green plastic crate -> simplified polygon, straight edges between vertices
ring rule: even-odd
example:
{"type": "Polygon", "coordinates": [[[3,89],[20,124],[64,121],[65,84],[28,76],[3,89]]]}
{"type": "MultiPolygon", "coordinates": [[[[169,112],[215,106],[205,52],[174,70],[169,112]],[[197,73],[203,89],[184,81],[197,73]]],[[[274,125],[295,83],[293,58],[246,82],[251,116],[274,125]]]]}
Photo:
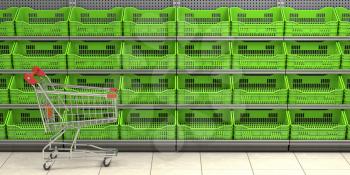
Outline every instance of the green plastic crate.
{"type": "Polygon", "coordinates": [[[257,42],[247,41],[233,41],[232,46],[233,64],[232,62],[233,69],[277,69],[281,70],[286,68],[286,48],[285,43],[276,41],[261,41],[257,42]]]}
{"type": "Polygon", "coordinates": [[[70,15],[71,7],[66,7],[55,10],[35,10],[28,7],[22,7],[19,11],[17,17],[15,21],[16,28],[16,32],[18,36],[69,36],[68,27],[68,19],[70,15]]]}
{"type": "Polygon", "coordinates": [[[7,118],[6,123],[8,139],[11,140],[48,140],[56,133],[49,132],[45,132],[44,126],[42,121],[41,114],[39,109],[16,109],[11,112],[7,118]]]}
{"type": "MultiPolygon", "coordinates": [[[[17,74],[16,76],[15,74],[9,88],[10,90],[11,103],[14,104],[38,104],[38,101],[33,87],[25,81],[24,76],[23,74],[17,74]]],[[[50,78],[52,83],[63,84],[64,84],[66,77],[66,75],[62,74],[57,74],[53,75],[48,75],[49,79],[50,78]]],[[[56,103],[62,104],[64,99],[65,99],[64,95],[49,95],[49,96],[53,103],[58,104],[56,103]]],[[[63,89],[59,89],[57,90],[61,90],[63,89]]]]}
{"type": "Polygon", "coordinates": [[[5,140],[7,138],[6,129],[5,123],[7,118],[10,113],[10,110],[4,109],[0,109],[0,140],[5,140]]]}
{"type": "Polygon", "coordinates": [[[0,73],[0,104],[9,104],[10,102],[9,93],[10,85],[13,80],[12,75],[7,75],[3,74],[1,75],[0,73]]]}
{"type": "Polygon", "coordinates": [[[232,60],[231,55],[231,46],[230,42],[224,41],[201,42],[193,41],[182,41],[178,43],[178,69],[231,69],[231,64],[232,60]]]}
{"type": "Polygon", "coordinates": [[[226,7],[222,7],[212,10],[192,10],[188,8],[184,7],[179,7],[177,10],[178,34],[180,36],[229,36],[230,30],[229,9],[226,7]]]}
{"type": "Polygon", "coordinates": [[[289,140],[290,118],[288,111],[279,109],[248,109],[244,110],[234,110],[234,139],[237,140],[289,140]]]}
{"type": "Polygon", "coordinates": [[[283,13],[285,21],[285,36],[337,36],[338,25],[338,21],[336,13],[334,8],[330,7],[326,7],[319,10],[299,10],[287,7],[289,8],[283,8],[283,13]]]}
{"type": "Polygon", "coordinates": [[[230,8],[230,17],[232,22],[231,35],[234,36],[283,36],[284,28],[284,21],[281,8],[275,7],[265,10],[246,10],[236,7],[232,7],[234,8],[230,8]]]}
{"type": "Polygon", "coordinates": [[[13,58],[13,63],[14,69],[31,69],[35,66],[38,66],[43,69],[66,69],[66,55],[68,48],[68,42],[62,41],[51,42],[31,41],[18,41],[14,49],[13,58]]]}
{"type": "Polygon", "coordinates": [[[270,75],[251,75],[245,74],[243,75],[234,75],[232,79],[233,83],[233,103],[240,104],[287,104],[288,88],[289,90],[287,77],[283,75],[276,75],[278,74],[270,75]]]}
{"type": "MultiPolygon", "coordinates": [[[[120,101],[119,91],[120,83],[121,79],[119,75],[112,75],[108,74],[104,75],[95,75],[75,74],[71,74],[67,76],[65,83],[67,85],[71,85],[86,86],[104,88],[117,88],[118,90],[117,103],[121,102],[120,101]]],[[[71,104],[93,104],[98,105],[103,104],[107,104],[111,105],[112,104],[112,100],[107,98],[101,97],[96,97],[89,99],[77,97],[73,98],[74,97],[68,97],[67,95],[66,99],[66,103],[71,104]]],[[[91,89],[80,89],[68,87],[64,89],[69,92],[80,92],[98,94],[107,94],[110,92],[105,90],[91,89]]]]}
{"type": "MultiPolygon", "coordinates": [[[[81,128],[78,137],[79,140],[118,140],[119,138],[119,132],[118,123],[116,122],[114,123],[102,124],[85,127],[81,128]]],[[[100,111],[97,109],[93,111],[95,111],[93,114],[88,112],[91,112],[91,110],[87,111],[84,111],[84,109],[78,109],[80,110],[76,113],[85,114],[83,117],[86,119],[92,120],[97,119],[101,119],[105,118],[115,112],[113,111],[115,110],[103,109],[100,111]]],[[[64,139],[67,140],[73,140],[75,136],[76,132],[76,130],[75,130],[69,129],[71,130],[67,130],[64,134],[64,139]]],[[[65,117],[66,121],[80,121],[79,116],[75,116],[67,115],[65,117]]],[[[116,117],[117,120],[117,116],[113,116],[116,117]]]]}
{"type": "Polygon", "coordinates": [[[5,10],[0,10],[0,36],[15,36],[15,19],[17,15],[18,11],[18,8],[16,7],[10,7],[12,8],[3,9],[5,10]]]}
{"type": "Polygon", "coordinates": [[[175,110],[169,110],[171,109],[163,110],[144,110],[133,109],[129,110],[122,110],[119,121],[120,129],[120,135],[122,140],[176,140],[176,123],[175,110]]]}
{"type": "Polygon", "coordinates": [[[181,104],[232,104],[232,86],[231,77],[228,75],[177,75],[177,87],[178,103],[181,104]]]}
{"type": "Polygon", "coordinates": [[[12,69],[12,63],[11,56],[13,52],[14,48],[15,42],[9,41],[0,41],[0,69],[12,69]]]}
{"type": "Polygon", "coordinates": [[[344,110],[345,115],[347,120],[347,128],[346,139],[349,140],[350,140],[350,110],[346,109],[348,110],[344,110]]]}
{"type": "Polygon", "coordinates": [[[288,79],[289,87],[289,104],[342,104],[344,84],[340,76],[336,75],[287,75],[288,79]]]}
{"type": "Polygon", "coordinates": [[[287,54],[287,69],[340,69],[341,57],[341,50],[339,45],[337,42],[329,41],[318,41],[313,42],[305,41],[292,41],[286,42],[287,54]]]}
{"type": "Polygon", "coordinates": [[[122,28],[123,8],[117,7],[107,10],[90,10],[79,7],[74,7],[72,10],[71,15],[69,19],[70,35],[73,36],[122,36],[122,28]]]}
{"type": "Polygon", "coordinates": [[[350,75],[342,75],[342,81],[344,84],[344,104],[350,104],[350,75]]]}
{"type": "Polygon", "coordinates": [[[121,96],[122,104],[176,104],[176,89],[175,75],[124,75],[122,78],[121,92],[121,96]]]}
{"type": "Polygon", "coordinates": [[[340,41],[339,43],[340,49],[341,47],[342,59],[341,68],[344,69],[350,69],[350,42],[348,41],[340,41]]]}
{"type": "Polygon", "coordinates": [[[149,42],[129,41],[125,41],[123,49],[123,69],[176,69],[176,42],[166,41],[162,42],[156,41],[158,42],[149,42]]]}
{"type": "Polygon", "coordinates": [[[107,41],[99,42],[93,41],[95,42],[87,41],[72,41],[69,47],[67,61],[68,59],[68,69],[121,69],[121,49],[122,43],[118,41],[107,41]]]}
{"type": "Polygon", "coordinates": [[[177,139],[180,140],[233,140],[233,121],[230,110],[198,110],[185,109],[177,111],[177,139]]]}
{"type": "Polygon", "coordinates": [[[127,36],[176,36],[176,10],[174,7],[170,7],[160,10],[142,10],[131,7],[126,7],[124,10],[123,22],[124,30],[124,35],[127,36]]]}
{"type": "Polygon", "coordinates": [[[320,110],[312,110],[301,109],[297,110],[290,110],[291,122],[291,135],[290,139],[293,140],[344,140],[346,135],[346,128],[348,123],[345,114],[340,110],[326,110],[328,109],[320,110]]]}
{"type": "Polygon", "coordinates": [[[350,10],[343,7],[338,7],[337,9],[336,7],[336,12],[339,19],[339,24],[338,35],[341,36],[350,36],[350,10]]]}

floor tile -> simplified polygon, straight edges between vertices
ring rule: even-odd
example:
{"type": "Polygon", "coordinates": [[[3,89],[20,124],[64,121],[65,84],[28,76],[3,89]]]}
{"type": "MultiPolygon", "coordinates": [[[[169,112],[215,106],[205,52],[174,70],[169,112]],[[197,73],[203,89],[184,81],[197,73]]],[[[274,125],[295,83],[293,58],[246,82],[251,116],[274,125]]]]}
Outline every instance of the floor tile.
{"type": "Polygon", "coordinates": [[[350,166],[346,160],[342,158],[340,159],[331,159],[331,160],[327,158],[319,159],[308,159],[310,158],[304,159],[300,159],[299,157],[299,161],[304,170],[310,170],[342,170],[347,169],[345,170],[350,170],[350,166]]]}
{"type": "Polygon", "coordinates": [[[350,153],[341,153],[344,158],[346,158],[350,163],[350,153]]]}
{"type": "Polygon", "coordinates": [[[226,158],[226,157],[234,159],[248,159],[248,157],[247,153],[242,153],[236,152],[238,153],[234,152],[235,153],[229,152],[205,152],[201,153],[202,160],[204,158],[211,157],[215,157],[226,158]]]}
{"type": "Polygon", "coordinates": [[[152,169],[151,174],[152,175],[201,175],[201,170],[196,170],[180,169],[171,169],[165,168],[167,169],[152,169]]]}
{"type": "Polygon", "coordinates": [[[244,157],[240,159],[235,158],[229,153],[230,154],[220,156],[214,155],[203,155],[202,153],[201,159],[202,165],[202,169],[215,170],[250,170],[251,168],[249,160],[247,157],[244,157]]]}
{"type": "Polygon", "coordinates": [[[350,170],[305,170],[306,175],[348,175],[350,174],[350,170]]]}
{"type": "Polygon", "coordinates": [[[294,158],[288,159],[282,158],[284,159],[263,159],[259,158],[257,159],[250,159],[252,166],[253,170],[299,170],[301,169],[300,165],[296,159],[294,158]]]}
{"type": "Polygon", "coordinates": [[[1,168],[0,171],[0,175],[45,175],[49,172],[44,170],[43,170],[42,166],[38,166],[40,167],[26,168],[1,168]]]}
{"type": "Polygon", "coordinates": [[[296,157],[292,154],[294,153],[284,152],[264,152],[260,153],[258,152],[254,152],[252,153],[248,153],[249,158],[254,159],[260,158],[265,159],[286,159],[293,158],[296,157]]]}
{"type": "Polygon", "coordinates": [[[54,169],[54,166],[48,173],[48,175],[98,175],[100,169],[98,168],[70,168],[58,169],[54,169]]]}
{"type": "Polygon", "coordinates": [[[129,169],[114,167],[102,167],[99,175],[150,175],[150,169],[129,169]]]}
{"type": "Polygon", "coordinates": [[[11,154],[11,152],[0,152],[0,168],[5,162],[5,160],[6,162],[8,158],[9,158],[11,154]]]}
{"type": "Polygon", "coordinates": [[[250,170],[220,170],[216,169],[218,170],[203,170],[203,175],[253,175],[253,172],[250,170]]]}
{"type": "Polygon", "coordinates": [[[146,169],[150,170],[152,162],[152,154],[154,153],[119,153],[118,155],[113,161],[111,165],[113,167],[129,169],[146,169]]]}
{"type": "Polygon", "coordinates": [[[328,152],[322,153],[312,153],[309,152],[305,153],[295,153],[296,156],[301,159],[316,159],[320,158],[333,159],[340,159],[344,157],[340,154],[342,153],[326,153],[328,152]]]}
{"type": "Polygon", "coordinates": [[[3,168],[7,169],[8,168],[12,168],[19,169],[23,168],[38,169],[42,169],[43,161],[42,154],[38,152],[25,152],[27,153],[21,152],[14,152],[16,153],[12,153],[11,155],[2,167],[3,168]]]}
{"type": "Polygon", "coordinates": [[[164,169],[193,170],[199,170],[201,169],[200,158],[200,154],[198,153],[154,153],[152,167],[155,169],[164,169]]]}
{"type": "Polygon", "coordinates": [[[304,172],[301,170],[254,170],[254,175],[304,175],[304,172]]]}

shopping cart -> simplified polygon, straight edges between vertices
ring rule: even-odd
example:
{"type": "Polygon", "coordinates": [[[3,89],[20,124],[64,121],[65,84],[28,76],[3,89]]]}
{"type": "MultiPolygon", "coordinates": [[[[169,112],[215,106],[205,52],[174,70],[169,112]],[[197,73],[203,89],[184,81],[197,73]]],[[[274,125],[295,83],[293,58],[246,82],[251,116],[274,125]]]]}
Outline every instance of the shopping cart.
{"type": "Polygon", "coordinates": [[[113,156],[117,156],[117,149],[104,149],[94,145],[84,144],[78,144],[77,141],[79,136],[80,128],[93,125],[98,125],[117,122],[118,111],[117,108],[117,88],[106,88],[83,86],[79,86],[59,84],[52,83],[49,77],[38,67],[34,67],[31,73],[25,74],[24,78],[28,84],[32,85],[36,94],[43,124],[46,132],[56,133],[51,138],[48,144],[44,147],[42,151],[44,163],[42,167],[46,170],[50,169],[55,159],[72,158],[94,156],[99,156],[103,157],[103,165],[107,167],[110,165],[113,156]],[[63,142],[61,138],[66,131],[76,131],[71,143],[63,142]],[[60,157],[58,153],[68,153],[68,157],[60,157]],[[80,147],[86,149],[77,149],[80,147]],[[66,90],[70,88],[70,92],[66,90]]]}

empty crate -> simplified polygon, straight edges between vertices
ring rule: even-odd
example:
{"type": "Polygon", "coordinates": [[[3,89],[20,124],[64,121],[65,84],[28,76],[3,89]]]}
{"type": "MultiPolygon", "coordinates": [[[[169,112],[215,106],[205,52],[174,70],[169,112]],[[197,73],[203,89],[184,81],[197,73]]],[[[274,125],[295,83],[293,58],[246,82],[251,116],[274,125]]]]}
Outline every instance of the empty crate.
{"type": "MultiPolygon", "coordinates": [[[[78,139],[83,140],[115,140],[119,139],[119,133],[118,124],[116,121],[115,123],[111,123],[95,125],[85,127],[81,128],[78,137],[78,139]]],[[[117,117],[114,110],[106,109],[98,109],[94,110],[94,113],[84,112],[84,109],[77,109],[80,110],[76,113],[81,113],[82,115],[81,117],[85,119],[86,120],[91,120],[102,119],[108,117],[115,117],[117,120],[117,117]]],[[[67,130],[64,134],[64,139],[67,140],[73,140],[75,136],[77,130],[71,129],[67,130]]],[[[75,115],[73,116],[68,113],[66,113],[65,118],[65,120],[70,121],[81,121],[80,116],[75,115]]],[[[88,110],[91,111],[91,109],[88,110]]]]}
{"type": "Polygon", "coordinates": [[[6,129],[5,123],[7,118],[10,113],[10,110],[4,109],[0,109],[0,140],[3,140],[7,138],[6,129]]]}
{"type": "Polygon", "coordinates": [[[346,110],[344,110],[345,116],[346,114],[347,124],[347,132],[346,135],[347,133],[346,138],[348,140],[350,140],[350,131],[349,133],[350,129],[350,110],[348,109],[346,110]]]}
{"type": "Polygon", "coordinates": [[[16,109],[11,112],[8,116],[6,122],[8,139],[11,140],[48,140],[56,133],[49,132],[45,132],[44,126],[42,121],[41,114],[39,109],[16,109]]]}
{"type": "Polygon", "coordinates": [[[122,77],[121,94],[121,99],[123,104],[176,104],[175,75],[125,75],[122,77]]]}
{"type": "Polygon", "coordinates": [[[222,7],[212,10],[192,10],[188,8],[184,7],[179,7],[177,13],[178,31],[178,35],[183,36],[229,36],[230,30],[229,9],[226,7],[222,7]]]}
{"type": "Polygon", "coordinates": [[[176,36],[176,10],[174,7],[170,7],[160,10],[143,10],[137,9],[133,7],[126,7],[124,13],[123,23],[124,27],[124,35],[127,36],[176,36]]]}
{"type": "Polygon", "coordinates": [[[74,7],[72,10],[69,23],[70,29],[70,35],[73,36],[122,36],[122,26],[123,8],[117,7],[107,10],[90,10],[79,7],[74,7]]]}
{"type": "Polygon", "coordinates": [[[0,75],[0,104],[9,104],[10,102],[9,93],[10,85],[12,81],[12,75],[7,75],[4,74],[0,75]]]}
{"type": "Polygon", "coordinates": [[[0,69],[12,69],[12,63],[11,54],[13,53],[15,42],[9,41],[0,41],[0,69]]]}
{"type": "Polygon", "coordinates": [[[288,82],[287,78],[283,75],[250,75],[247,74],[243,75],[234,75],[232,79],[233,81],[233,103],[240,104],[287,104],[288,88],[288,82]]]}
{"type": "Polygon", "coordinates": [[[232,65],[233,69],[285,69],[286,65],[286,54],[285,45],[283,42],[275,41],[235,41],[232,44],[232,49],[233,61],[232,65]]]}
{"type": "Polygon", "coordinates": [[[12,8],[3,9],[5,10],[0,10],[0,36],[14,36],[15,34],[15,19],[18,12],[18,8],[16,7],[10,7],[12,8]]]}
{"type": "Polygon", "coordinates": [[[346,74],[347,75],[342,75],[342,80],[344,84],[344,104],[350,104],[350,75],[346,74]]]}
{"type": "Polygon", "coordinates": [[[176,138],[175,110],[144,110],[132,109],[130,110],[121,110],[119,122],[121,139],[124,140],[175,140],[176,138]]]}
{"type": "Polygon", "coordinates": [[[231,69],[231,51],[230,42],[224,41],[201,42],[195,41],[182,41],[178,43],[178,69],[231,69]]]}
{"type": "Polygon", "coordinates": [[[232,100],[232,90],[231,77],[228,75],[177,75],[177,87],[178,103],[181,104],[231,104],[232,100]]]}
{"type": "Polygon", "coordinates": [[[341,104],[343,99],[343,91],[344,87],[342,79],[337,75],[288,75],[289,91],[289,103],[292,104],[341,104]]]}
{"type": "Polygon", "coordinates": [[[55,10],[38,10],[32,9],[28,7],[22,7],[20,9],[15,22],[16,26],[16,31],[18,36],[69,36],[68,27],[68,19],[70,15],[71,8],[67,7],[62,8],[55,10]]]}
{"type": "Polygon", "coordinates": [[[96,42],[86,41],[72,41],[69,48],[68,53],[68,69],[121,69],[121,48],[122,44],[118,41],[110,41],[96,42]]]}
{"type": "Polygon", "coordinates": [[[275,7],[265,10],[246,10],[236,7],[230,9],[232,25],[231,32],[232,30],[232,36],[283,36],[284,28],[284,21],[281,8],[275,7]]]}
{"type": "MultiPolygon", "coordinates": [[[[24,76],[23,74],[18,74],[14,76],[13,80],[10,86],[10,91],[11,103],[14,104],[37,104],[38,102],[35,92],[33,87],[25,81],[24,76]]],[[[48,75],[51,80],[52,83],[63,84],[64,84],[66,76],[67,75],[61,74],[57,74],[55,75],[48,75]]],[[[55,95],[51,94],[49,96],[52,102],[56,104],[57,103],[61,104],[64,103],[64,99],[65,99],[64,95],[55,95]]]]}
{"type": "Polygon", "coordinates": [[[291,41],[286,43],[287,51],[287,68],[290,69],[340,69],[341,55],[341,51],[338,42],[328,41],[311,42],[307,41],[305,42],[297,41],[291,41]]]}
{"type": "Polygon", "coordinates": [[[350,69],[350,42],[348,41],[341,41],[340,40],[339,45],[341,49],[342,55],[342,59],[341,68],[344,69],[350,69]]]}
{"type": "Polygon", "coordinates": [[[133,41],[125,41],[123,49],[123,69],[176,69],[176,42],[168,41],[147,42],[133,41]]]}
{"type": "Polygon", "coordinates": [[[276,109],[248,109],[244,110],[234,110],[234,139],[237,140],[289,140],[290,118],[288,111],[284,110],[276,109]]]}
{"type": "Polygon", "coordinates": [[[52,42],[30,41],[19,41],[16,45],[14,50],[13,57],[13,63],[14,69],[31,69],[35,66],[38,66],[43,69],[66,69],[66,55],[68,48],[67,42],[61,41],[52,42]]]}
{"type": "Polygon", "coordinates": [[[344,140],[346,134],[347,120],[345,114],[340,110],[326,110],[328,109],[320,110],[312,110],[300,109],[298,110],[290,110],[291,120],[291,140],[344,140]]]}
{"type": "Polygon", "coordinates": [[[177,111],[177,139],[180,140],[232,140],[233,136],[233,121],[230,110],[197,110],[183,109],[177,111]]]}
{"type": "Polygon", "coordinates": [[[339,27],[338,32],[339,36],[350,36],[350,10],[342,7],[337,7],[339,8],[336,8],[337,15],[339,19],[339,27]]]}
{"type": "MultiPolygon", "coordinates": [[[[118,75],[113,75],[107,74],[103,75],[94,75],[74,74],[69,74],[66,79],[65,84],[70,85],[85,86],[99,88],[117,88],[118,90],[117,92],[118,94],[116,103],[120,101],[119,89],[120,83],[120,76],[118,75]]],[[[86,98],[80,98],[79,96],[75,97],[66,95],[66,102],[69,104],[91,104],[100,105],[104,104],[107,105],[111,105],[112,101],[113,100],[103,97],[93,97],[88,99],[86,98]]],[[[102,89],[83,89],[79,88],[79,89],[71,87],[66,87],[66,90],[70,92],[79,92],[95,94],[106,94],[106,95],[111,92],[110,91],[102,89]]]]}
{"type": "Polygon", "coordinates": [[[283,8],[283,13],[285,20],[285,35],[288,36],[336,36],[338,27],[338,20],[334,8],[330,7],[326,7],[319,10],[299,10],[287,7],[288,8],[283,8]]]}

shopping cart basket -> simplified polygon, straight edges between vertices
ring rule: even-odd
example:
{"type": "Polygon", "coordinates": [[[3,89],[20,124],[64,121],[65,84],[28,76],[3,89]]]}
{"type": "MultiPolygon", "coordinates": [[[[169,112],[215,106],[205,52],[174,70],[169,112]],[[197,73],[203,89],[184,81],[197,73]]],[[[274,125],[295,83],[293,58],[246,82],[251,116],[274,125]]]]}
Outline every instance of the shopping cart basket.
{"type": "Polygon", "coordinates": [[[81,86],[77,86],[52,83],[50,79],[39,67],[34,67],[31,73],[25,74],[24,78],[35,90],[43,124],[46,132],[52,132],[54,133],[48,144],[44,147],[42,151],[44,162],[43,167],[45,170],[49,170],[53,164],[54,160],[59,158],[63,159],[64,157],[57,156],[61,153],[65,152],[69,154],[68,158],[75,158],[79,157],[77,153],[90,153],[89,156],[99,156],[103,157],[103,166],[109,166],[113,157],[117,155],[117,149],[104,149],[94,145],[84,144],[77,144],[80,128],[93,125],[98,125],[110,123],[116,123],[118,114],[117,107],[117,88],[105,88],[81,86]],[[61,137],[67,130],[71,131],[76,130],[74,138],[71,143],[62,142],[61,137]],[[102,100],[107,101],[104,105],[99,104],[102,100]],[[76,102],[73,104],[66,104],[65,101],[76,102]]]}

